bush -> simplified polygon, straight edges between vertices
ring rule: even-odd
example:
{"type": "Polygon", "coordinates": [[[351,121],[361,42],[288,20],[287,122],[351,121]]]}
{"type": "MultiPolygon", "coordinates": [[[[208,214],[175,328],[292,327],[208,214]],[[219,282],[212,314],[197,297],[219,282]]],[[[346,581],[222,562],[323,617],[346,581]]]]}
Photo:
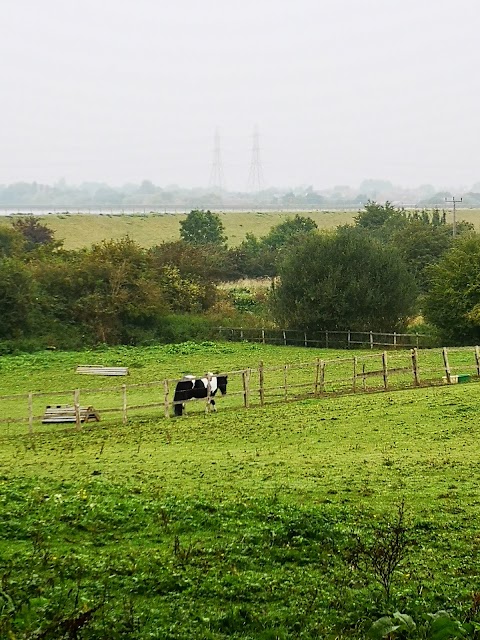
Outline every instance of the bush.
{"type": "Polygon", "coordinates": [[[163,317],[155,335],[159,341],[165,343],[175,343],[199,340],[208,340],[214,333],[212,324],[205,316],[191,315],[170,315],[163,317]]]}

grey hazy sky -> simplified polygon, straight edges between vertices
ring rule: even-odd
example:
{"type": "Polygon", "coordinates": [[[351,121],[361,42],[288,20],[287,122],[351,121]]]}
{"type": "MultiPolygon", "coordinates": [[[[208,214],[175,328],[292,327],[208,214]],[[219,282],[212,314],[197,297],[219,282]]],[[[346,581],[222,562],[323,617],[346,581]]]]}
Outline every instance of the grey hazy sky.
{"type": "Polygon", "coordinates": [[[320,188],[341,184],[358,185],[363,178],[385,178],[399,184],[469,185],[480,180],[480,126],[480,0],[0,0],[0,111],[1,133],[0,184],[21,180],[51,183],[63,176],[72,184],[91,179],[118,184],[149,179],[160,185],[208,186],[215,128],[220,130],[226,187],[244,189],[247,183],[254,125],[258,124],[266,185],[288,186],[304,183],[320,188]]]}

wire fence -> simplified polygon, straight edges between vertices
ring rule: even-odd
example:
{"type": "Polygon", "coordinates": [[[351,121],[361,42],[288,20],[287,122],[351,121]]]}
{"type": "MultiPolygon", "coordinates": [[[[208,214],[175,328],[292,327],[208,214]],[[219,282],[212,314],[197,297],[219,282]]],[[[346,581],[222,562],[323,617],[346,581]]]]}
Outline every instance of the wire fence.
{"type": "Polygon", "coordinates": [[[369,348],[373,350],[378,347],[392,349],[421,348],[430,348],[436,346],[434,337],[430,335],[417,333],[391,333],[368,331],[370,332],[346,331],[325,331],[308,332],[300,330],[271,329],[261,328],[242,328],[218,327],[216,331],[220,339],[237,342],[242,341],[276,345],[313,347],[318,348],[361,349],[369,348]]]}
{"type": "MultiPolygon", "coordinates": [[[[266,366],[261,361],[257,367],[227,372],[217,375],[228,375],[228,392],[225,397],[215,398],[222,409],[248,409],[276,403],[311,398],[322,398],[346,394],[367,393],[464,382],[480,378],[480,347],[449,349],[383,351],[375,354],[363,353],[349,357],[326,360],[318,358],[311,362],[266,366]]],[[[146,383],[87,389],[76,389],[0,396],[0,438],[54,432],[67,421],[73,430],[81,430],[84,424],[82,417],[88,407],[101,417],[101,422],[127,424],[130,419],[171,419],[174,405],[174,393],[178,379],[166,379],[146,383]],[[53,406],[67,408],[68,419],[44,424],[47,408],[53,406]]],[[[207,400],[188,401],[185,405],[185,415],[210,411],[212,407],[207,400]]]]}

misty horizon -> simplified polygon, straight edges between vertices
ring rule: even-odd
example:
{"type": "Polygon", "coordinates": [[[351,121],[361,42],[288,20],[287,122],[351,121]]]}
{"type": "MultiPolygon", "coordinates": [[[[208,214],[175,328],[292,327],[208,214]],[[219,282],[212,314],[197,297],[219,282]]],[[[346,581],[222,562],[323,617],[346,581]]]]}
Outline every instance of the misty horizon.
{"type": "Polygon", "coordinates": [[[148,180],[135,184],[130,182],[117,187],[101,182],[91,182],[74,185],[68,184],[64,178],[52,185],[21,182],[8,185],[0,185],[0,215],[15,213],[70,211],[100,212],[103,208],[113,208],[116,212],[185,211],[194,209],[271,210],[307,209],[352,208],[360,209],[369,201],[384,202],[388,201],[398,207],[449,208],[455,202],[459,207],[480,208],[480,182],[473,185],[469,190],[439,191],[432,185],[421,185],[417,187],[401,187],[384,180],[365,179],[357,188],[339,184],[329,189],[318,190],[311,185],[301,185],[286,188],[274,187],[255,192],[218,190],[206,187],[188,188],[176,185],[159,186],[148,180]]]}
{"type": "Polygon", "coordinates": [[[333,185],[360,185],[367,175],[399,185],[434,185],[437,191],[468,189],[480,180],[477,164],[478,117],[480,93],[478,31],[480,24],[480,5],[474,0],[343,0],[331,4],[312,0],[246,0],[239,5],[215,0],[154,3],[149,0],[66,1],[5,0],[0,7],[0,77],[4,98],[0,104],[2,139],[0,150],[0,184],[35,181],[51,185],[63,176],[68,185],[95,182],[118,185],[149,180],[156,184],[208,186],[216,156],[216,131],[226,189],[230,192],[246,191],[254,154],[254,130],[258,127],[258,150],[264,185],[312,185],[315,190],[333,189],[333,185]]]}

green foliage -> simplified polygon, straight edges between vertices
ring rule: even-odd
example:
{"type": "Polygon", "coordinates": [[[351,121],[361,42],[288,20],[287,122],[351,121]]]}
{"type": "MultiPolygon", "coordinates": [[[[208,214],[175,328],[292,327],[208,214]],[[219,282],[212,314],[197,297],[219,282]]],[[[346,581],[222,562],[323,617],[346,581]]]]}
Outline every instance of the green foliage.
{"type": "Polygon", "coordinates": [[[224,226],[218,214],[215,214],[208,210],[193,210],[187,215],[186,219],[180,222],[180,236],[184,241],[197,246],[210,245],[215,245],[220,246],[225,244],[226,238],[224,235],[224,226]]]}
{"type": "Polygon", "coordinates": [[[193,245],[182,240],[181,241],[161,243],[148,251],[152,267],[159,271],[166,266],[172,266],[177,268],[181,277],[186,277],[206,284],[235,278],[237,274],[232,266],[230,253],[223,246],[209,245],[193,245]]]}
{"type": "Polygon", "coordinates": [[[266,297],[265,293],[253,291],[246,287],[234,287],[228,291],[228,296],[236,310],[242,313],[252,313],[257,314],[265,308],[266,297]]]}
{"type": "Polygon", "coordinates": [[[427,640],[452,640],[456,638],[477,638],[477,634],[480,629],[480,625],[471,622],[463,623],[452,618],[447,611],[441,610],[433,614],[429,612],[422,621],[416,624],[411,616],[396,611],[392,617],[384,616],[376,621],[369,630],[368,637],[378,640],[386,638],[391,640],[409,638],[419,638],[427,640]]]}
{"type": "Polygon", "coordinates": [[[306,234],[319,228],[313,219],[297,214],[292,218],[290,218],[272,228],[268,234],[263,239],[263,244],[267,247],[277,250],[290,244],[293,239],[306,234]]]}
{"type": "Polygon", "coordinates": [[[181,278],[180,271],[177,267],[168,265],[163,267],[159,274],[159,282],[163,291],[163,296],[164,300],[172,311],[177,312],[199,312],[207,308],[212,305],[215,299],[215,287],[203,281],[199,282],[193,279],[187,277],[181,278]]]}
{"type": "MultiPolygon", "coordinates": [[[[362,229],[383,242],[391,244],[396,248],[408,266],[416,281],[419,290],[424,293],[428,290],[428,278],[427,273],[428,267],[438,262],[441,257],[453,244],[453,232],[452,225],[445,223],[445,210],[442,215],[438,209],[409,212],[402,209],[397,209],[388,202],[383,205],[369,201],[365,207],[355,218],[357,228],[362,229]]],[[[457,226],[458,236],[472,231],[472,225],[461,221],[457,226]]]]}
{"type": "MultiPolygon", "coordinates": [[[[18,257],[0,258],[0,293],[0,336],[7,351],[17,347],[8,344],[9,340],[36,339],[38,349],[47,346],[78,348],[85,344],[114,343],[140,344],[156,339],[173,339],[176,334],[171,321],[164,320],[164,316],[174,313],[201,313],[213,306],[218,295],[214,279],[219,277],[221,268],[228,260],[226,251],[220,252],[223,263],[215,263],[213,252],[203,247],[197,248],[184,242],[172,243],[147,252],[127,237],[117,241],[105,241],[88,249],[79,251],[51,250],[45,251],[38,249],[25,253],[17,231],[8,230],[4,237],[5,253],[20,252],[18,257]]],[[[180,321],[183,327],[178,336],[182,339],[196,338],[197,332],[185,335],[186,328],[195,324],[193,320],[188,322],[180,321]]],[[[209,320],[199,321],[203,326],[209,325],[209,320]]]]}
{"type": "Polygon", "coordinates": [[[276,272],[276,262],[277,252],[270,247],[266,246],[264,239],[259,239],[252,233],[247,233],[245,240],[236,249],[230,250],[238,270],[242,276],[251,277],[274,276],[276,272]]]}
{"type": "Polygon", "coordinates": [[[189,343],[196,340],[203,341],[207,338],[214,336],[214,329],[210,320],[203,315],[200,315],[176,313],[175,315],[171,314],[163,316],[156,331],[156,339],[161,342],[169,344],[189,343]]]}
{"type": "Polygon", "coordinates": [[[415,623],[411,617],[406,614],[403,614],[397,611],[391,616],[393,617],[385,616],[376,620],[369,631],[369,637],[379,640],[383,638],[391,638],[395,637],[394,634],[398,634],[399,637],[407,636],[417,628],[415,623]]]}
{"type": "Polygon", "coordinates": [[[25,240],[22,234],[16,229],[1,225],[0,228],[0,258],[18,256],[22,254],[25,248],[25,240]]]}
{"type": "Polygon", "coordinates": [[[73,255],[61,255],[56,259],[38,263],[38,279],[42,288],[45,313],[59,322],[69,325],[81,325],[94,341],[111,344],[118,342],[128,342],[134,337],[136,329],[154,329],[160,316],[168,310],[163,298],[161,287],[149,277],[147,259],[144,251],[128,238],[118,241],[109,241],[73,255]]]}
{"type": "Polygon", "coordinates": [[[376,232],[388,230],[404,226],[406,219],[405,211],[396,208],[388,201],[383,205],[372,201],[368,201],[364,208],[354,219],[357,226],[371,232],[376,232]]]}
{"type": "Polygon", "coordinates": [[[458,238],[453,247],[443,255],[438,264],[432,266],[429,271],[430,280],[429,289],[425,299],[425,317],[440,329],[447,340],[457,343],[478,343],[480,336],[480,235],[472,233],[468,235],[458,238]]]}
{"type": "Polygon", "coordinates": [[[0,339],[22,337],[33,327],[35,310],[37,303],[36,288],[35,283],[28,268],[19,258],[0,258],[0,339]]]}
{"type": "Polygon", "coordinates": [[[296,214],[294,218],[290,218],[272,228],[267,235],[259,239],[253,233],[247,233],[246,238],[234,252],[238,270],[242,275],[250,277],[273,276],[277,274],[277,266],[283,251],[305,235],[317,229],[317,224],[310,218],[296,214]]]}
{"type": "Polygon", "coordinates": [[[412,311],[415,300],[415,284],[401,258],[390,248],[386,248],[364,234],[352,228],[343,228],[335,234],[311,234],[303,237],[287,254],[279,269],[280,283],[276,289],[274,302],[276,316],[279,322],[293,328],[312,330],[328,329],[333,330],[368,330],[372,328],[389,331],[402,326],[405,319],[412,311]]]}
{"type": "Polygon", "coordinates": [[[452,246],[453,240],[452,231],[450,226],[439,224],[433,224],[419,217],[410,219],[408,224],[393,233],[390,241],[395,246],[413,274],[421,291],[426,292],[428,288],[428,281],[427,268],[431,265],[437,263],[445,252],[452,246]]]}

